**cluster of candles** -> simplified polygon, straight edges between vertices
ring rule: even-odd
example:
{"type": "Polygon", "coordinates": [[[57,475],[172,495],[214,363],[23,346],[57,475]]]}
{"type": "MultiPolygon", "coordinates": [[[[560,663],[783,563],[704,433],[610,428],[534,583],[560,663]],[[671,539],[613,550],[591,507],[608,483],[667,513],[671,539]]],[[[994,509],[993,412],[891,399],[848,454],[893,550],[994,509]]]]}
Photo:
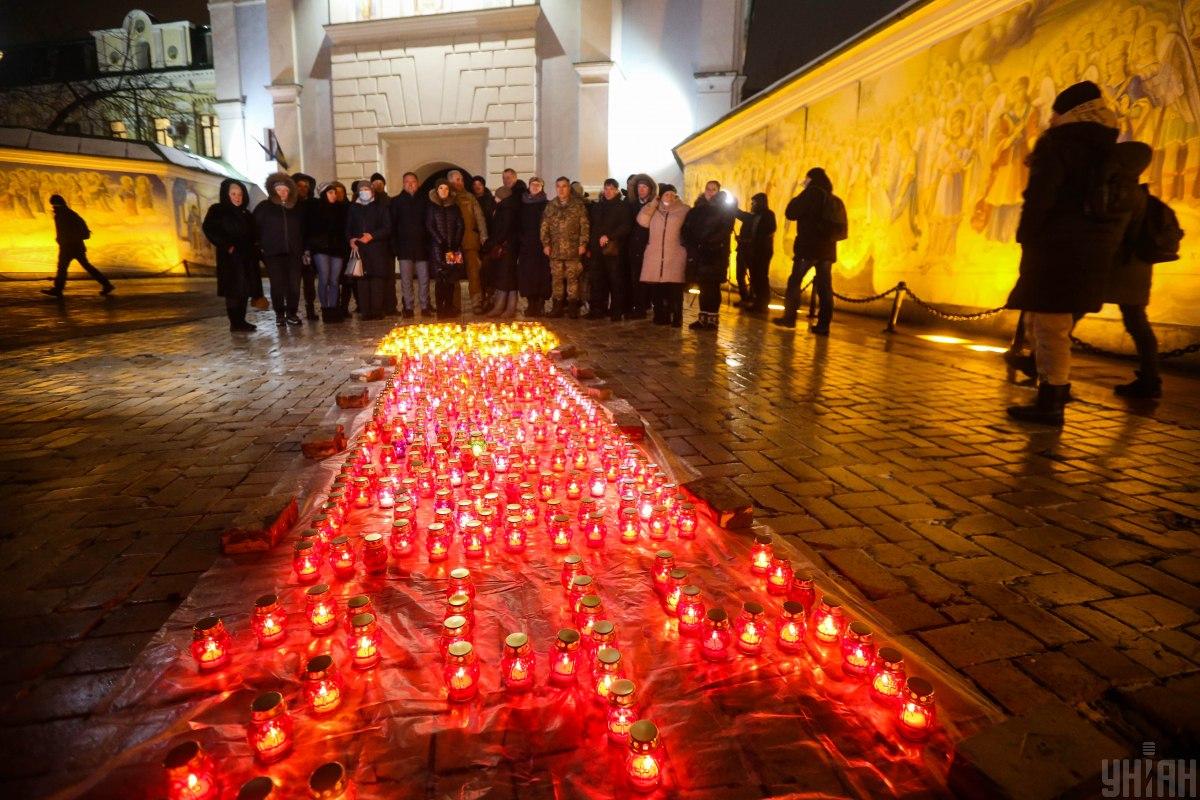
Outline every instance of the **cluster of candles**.
{"type": "MultiPolygon", "coordinates": [[[[221,783],[214,759],[195,740],[188,740],[172,748],[164,758],[163,765],[166,774],[168,797],[174,800],[217,800],[223,796],[221,783]]],[[[339,761],[323,763],[310,773],[307,787],[309,796],[316,800],[354,800],[354,788],[346,769],[339,761]]],[[[239,800],[274,800],[281,796],[274,780],[267,776],[257,776],[245,782],[234,796],[239,800]]]]}

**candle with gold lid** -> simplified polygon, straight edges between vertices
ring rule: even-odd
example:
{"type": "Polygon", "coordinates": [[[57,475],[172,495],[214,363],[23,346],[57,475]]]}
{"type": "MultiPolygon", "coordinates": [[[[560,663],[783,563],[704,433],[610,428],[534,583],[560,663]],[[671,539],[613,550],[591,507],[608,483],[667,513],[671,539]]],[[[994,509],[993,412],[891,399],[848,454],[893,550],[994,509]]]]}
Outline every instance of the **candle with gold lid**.
{"type": "Polygon", "coordinates": [[[680,634],[690,636],[700,634],[706,609],[701,596],[701,591],[699,587],[693,584],[682,586],[676,610],[680,634]]]}
{"type": "Polygon", "coordinates": [[[778,596],[786,595],[790,589],[793,577],[793,570],[789,561],[778,554],[772,558],[768,574],[767,589],[770,594],[778,596]]]}
{"type": "Polygon", "coordinates": [[[306,616],[308,620],[311,634],[315,636],[323,636],[333,632],[337,626],[336,607],[336,602],[327,584],[317,584],[306,591],[306,616]]]}
{"type": "Polygon", "coordinates": [[[286,620],[286,615],[279,605],[278,598],[275,594],[266,594],[259,597],[255,602],[251,624],[260,645],[265,647],[274,645],[283,640],[286,634],[285,626],[286,620]]]}
{"type": "Polygon", "coordinates": [[[448,699],[452,702],[465,702],[477,696],[480,673],[480,668],[471,643],[464,641],[456,641],[447,648],[446,663],[443,669],[443,675],[448,694],[448,699]]]}
{"type": "Polygon", "coordinates": [[[163,765],[166,775],[168,800],[215,800],[220,796],[221,790],[214,763],[198,742],[188,740],[171,749],[164,758],[163,765]]]}
{"type": "Polygon", "coordinates": [[[845,616],[840,602],[825,595],[813,615],[813,634],[820,643],[831,644],[840,642],[845,625],[845,616]]]}
{"type": "Polygon", "coordinates": [[[895,705],[901,698],[906,682],[906,677],[902,652],[892,647],[880,647],[878,651],[872,675],[871,692],[873,699],[883,705],[895,705]]]}
{"type": "Polygon", "coordinates": [[[330,655],[324,654],[311,658],[307,663],[302,680],[304,694],[310,713],[317,715],[332,713],[340,706],[344,687],[343,682],[330,655]]]}
{"type": "Polygon", "coordinates": [[[256,759],[261,763],[268,764],[280,760],[291,751],[293,743],[293,723],[286,706],[283,696],[278,692],[271,691],[260,695],[253,702],[251,708],[251,722],[249,728],[249,740],[256,759]]]}
{"type": "Polygon", "coordinates": [[[387,545],[382,534],[377,532],[372,532],[363,536],[363,544],[362,559],[365,572],[370,575],[380,575],[386,573],[388,564],[388,554],[387,545]]]}
{"type": "Polygon", "coordinates": [[[635,693],[636,687],[633,681],[625,678],[614,681],[609,691],[609,706],[607,714],[607,733],[611,742],[617,744],[624,744],[628,742],[630,728],[637,718],[637,710],[635,706],[635,693]]]}
{"type": "Polygon", "coordinates": [[[768,533],[760,532],[754,535],[754,541],[751,548],[751,558],[750,569],[753,574],[763,576],[768,574],[773,556],[772,536],[768,533]]]}
{"type": "Polygon", "coordinates": [[[846,629],[842,642],[843,669],[846,673],[857,676],[862,676],[868,674],[874,665],[875,655],[875,646],[870,628],[863,622],[858,619],[849,623],[846,629]]]}
{"type": "Polygon", "coordinates": [[[661,781],[662,765],[658,729],[650,720],[638,720],[631,725],[629,731],[629,752],[626,763],[626,770],[630,783],[635,790],[642,792],[650,792],[657,788],[661,781]]]}
{"type": "Polygon", "coordinates": [[[916,742],[926,739],[932,730],[936,720],[936,709],[934,701],[934,688],[928,680],[920,677],[909,677],[906,683],[898,713],[898,730],[905,739],[916,742]]]}
{"type": "Polygon", "coordinates": [[[729,650],[733,637],[730,623],[726,612],[719,607],[707,610],[703,626],[701,642],[701,656],[710,661],[724,661],[729,659],[732,655],[729,650]]]}
{"type": "Polygon", "coordinates": [[[597,653],[593,667],[593,675],[595,679],[595,694],[600,700],[607,701],[609,693],[614,682],[622,677],[621,655],[618,649],[612,646],[600,648],[597,653]]]}
{"type": "Polygon", "coordinates": [[[505,640],[505,647],[500,669],[502,682],[508,691],[521,692],[529,690],[534,684],[535,659],[527,635],[522,632],[509,633],[505,640]]]}
{"type": "Polygon", "coordinates": [[[780,650],[792,654],[802,651],[804,646],[805,624],[805,611],[803,605],[795,601],[790,600],[783,602],[783,610],[777,622],[776,642],[780,650]]]}
{"type": "Polygon", "coordinates": [[[224,667],[230,662],[232,641],[220,617],[210,616],[201,619],[194,624],[191,648],[191,653],[200,671],[205,672],[218,670],[224,667]]]}
{"type": "Polygon", "coordinates": [[[577,670],[577,663],[581,637],[579,632],[573,629],[561,629],[556,637],[551,654],[550,679],[552,683],[562,685],[575,683],[577,670]]]}
{"type": "Polygon", "coordinates": [[[314,800],[353,800],[353,785],[343,765],[339,762],[334,761],[323,764],[315,769],[310,775],[308,783],[310,797],[314,800]]]}

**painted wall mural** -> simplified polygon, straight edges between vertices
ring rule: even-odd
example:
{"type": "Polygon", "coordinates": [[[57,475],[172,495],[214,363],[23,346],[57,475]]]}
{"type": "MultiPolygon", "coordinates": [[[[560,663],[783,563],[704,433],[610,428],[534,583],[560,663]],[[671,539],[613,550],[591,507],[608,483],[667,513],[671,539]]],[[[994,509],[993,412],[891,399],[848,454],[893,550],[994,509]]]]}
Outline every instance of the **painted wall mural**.
{"type": "MultiPolygon", "coordinates": [[[[753,135],[685,166],[687,197],[698,195],[704,181],[715,177],[733,191],[744,209],[751,194],[765,190],[780,220],[788,199],[797,194],[808,167],[825,166],[848,209],[851,236],[841,249],[836,273],[839,290],[862,295],[888,288],[900,279],[929,301],[978,308],[1002,305],[1015,279],[1020,254],[1014,236],[1027,175],[1025,159],[1048,122],[1055,94],[1081,78],[1100,83],[1121,115],[1121,138],[1151,143],[1156,156],[1143,179],[1176,210],[1187,232],[1181,261],[1156,266],[1151,318],[1158,322],[1200,326],[1200,136],[1200,0],[1031,0],[969,31],[939,42],[880,74],[853,83],[762,128],[753,135]]],[[[778,233],[771,282],[782,286],[789,271],[794,225],[787,222],[778,233]]]]}
{"type": "Polygon", "coordinates": [[[16,276],[54,272],[57,254],[53,217],[47,199],[53,194],[62,195],[69,205],[84,217],[93,233],[88,243],[89,257],[99,268],[119,274],[132,272],[183,273],[183,261],[211,266],[216,259],[201,229],[205,211],[217,198],[221,178],[202,176],[190,178],[136,172],[136,162],[132,162],[130,171],[99,170],[56,165],[64,158],[55,154],[55,166],[6,161],[0,153],[0,274],[16,276]]]}

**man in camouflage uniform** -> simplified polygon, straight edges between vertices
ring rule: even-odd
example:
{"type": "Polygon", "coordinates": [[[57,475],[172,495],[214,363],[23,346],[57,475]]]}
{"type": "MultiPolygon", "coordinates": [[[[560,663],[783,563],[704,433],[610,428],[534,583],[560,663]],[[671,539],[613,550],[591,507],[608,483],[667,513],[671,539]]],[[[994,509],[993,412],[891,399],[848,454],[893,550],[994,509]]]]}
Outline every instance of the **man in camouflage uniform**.
{"type": "Polygon", "coordinates": [[[546,254],[550,260],[553,304],[549,317],[562,317],[565,311],[571,319],[578,318],[581,301],[580,280],[582,272],[581,258],[587,251],[589,232],[588,214],[583,200],[571,190],[570,180],[560,176],[556,181],[556,198],[547,203],[540,226],[540,237],[546,254]]]}

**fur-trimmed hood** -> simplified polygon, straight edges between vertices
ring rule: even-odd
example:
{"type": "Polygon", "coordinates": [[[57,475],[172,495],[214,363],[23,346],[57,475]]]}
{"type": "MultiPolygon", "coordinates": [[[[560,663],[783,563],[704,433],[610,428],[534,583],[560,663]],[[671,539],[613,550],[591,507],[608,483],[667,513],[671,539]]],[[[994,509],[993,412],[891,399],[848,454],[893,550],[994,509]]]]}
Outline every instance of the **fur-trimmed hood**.
{"type": "Polygon", "coordinates": [[[284,205],[289,208],[294,208],[298,200],[297,187],[291,177],[285,173],[279,172],[273,174],[267,178],[264,185],[268,199],[273,203],[278,205],[282,204],[275,192],[275,187],[281,184],[286,185],[289,189],[288,199],[284,205]]]}
{"type": "Polygon", "coordinates": [[[317,199],[324,200],[325,193],[331,189],[341,188],[345,194],[347,192],[345,185],[339,181],[331,181],[321,185],[314,195],[317,199]]]}
{"type": "Polygon", "coordinates": [[[243,196],[243,200],[241,205],[236,207],[242,210],[249,211],[250,197],[246,187],[242,182],[232,178],[227,178],[220,183],[219,196],[219,203],[234,207],[232,203],[229,199],[229,190],[235,185],[241,188],[243,196]]]}
{"type": "Polygon", "coordinates": [[[442,206],[453,206],[457,205],[455,189],[447,181],[443,180],[429,190],[428,197],[431,204],[442,206]],[[444,183],[450,188],[450,192],[444,200],[437,195],[437,188],[444,183]]]}
{"type": "Polygon", "coordinates": [[[637,194],[637,185],[644,182],[650,189],[650,193],[647,201],[655,199],[658,195],[658,186],[655,180],[647,174],[643,173],[639,173],[634,176],[634,195],[627,199],[631,202],[641,202],[637,194]]]}

